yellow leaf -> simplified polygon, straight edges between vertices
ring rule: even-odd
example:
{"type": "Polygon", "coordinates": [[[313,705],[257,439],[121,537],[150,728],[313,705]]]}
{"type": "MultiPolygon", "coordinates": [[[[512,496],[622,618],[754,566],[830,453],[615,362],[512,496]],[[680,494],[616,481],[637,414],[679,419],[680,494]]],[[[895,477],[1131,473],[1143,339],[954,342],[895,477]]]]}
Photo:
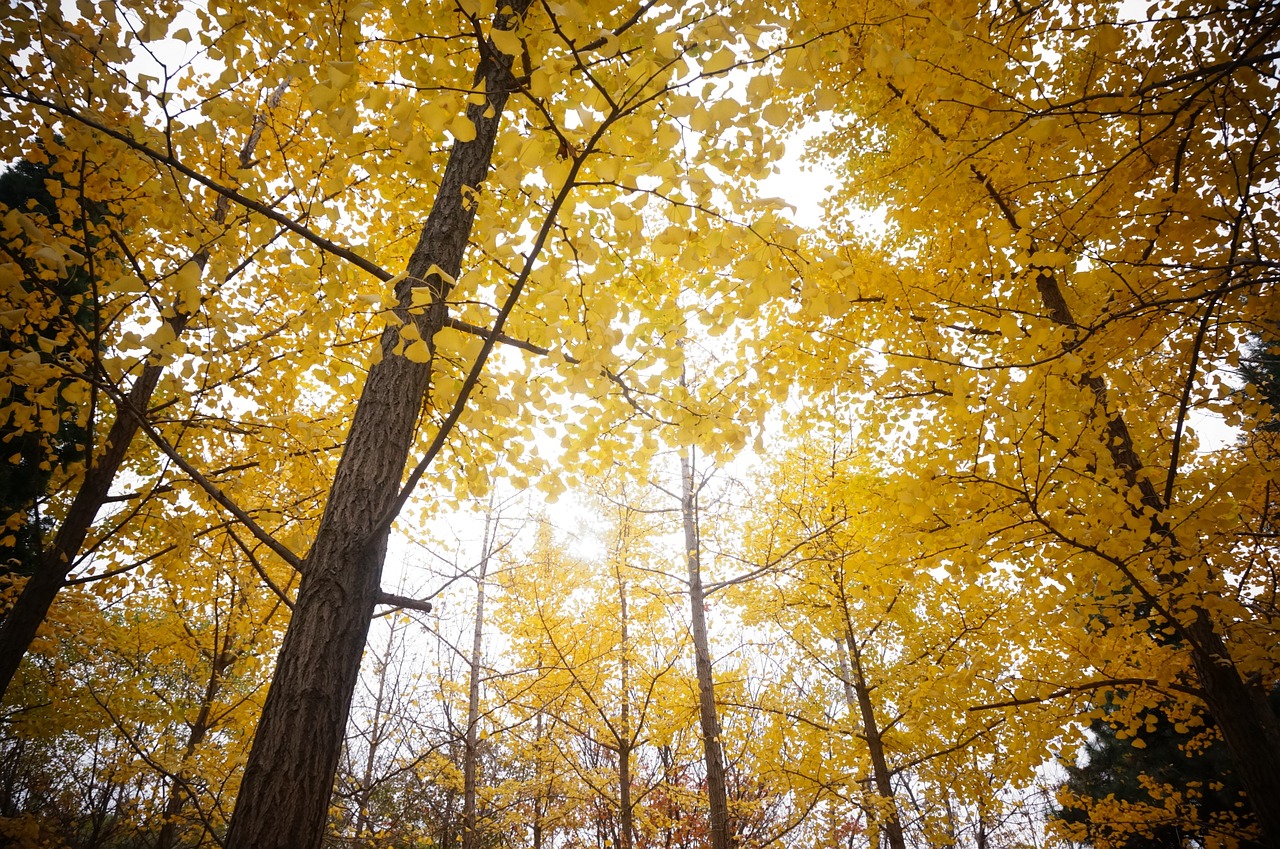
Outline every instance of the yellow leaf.
{"type": "Polygon", "coordinates": [[[737,61],[737,57],[732,50],[727,47],[723,47],[706,60],[703,66],[703,73],[707,75],[713,75],[726,71],[735,65],[737,61]]]}
{"type": "Polygon", "coordinates": [[[425,341],[419,339],[407,347],[404,351],[404,356],[415,363],[427,363],[431,358],[431,350],[425,341]]]}
{"type": "Polygon", "coordinates": [[[446,128],[454,137],[457,141],[465,143],[472,141],[476,138],[476,128],[470,119],[464,115],[459,115],[452,120],[446,128]]]}
{"type": "Polygon", "coordinates": [[[501,52],[508,55],[515,56],[520,54],[522,50],[522,40],[514,32],[507,30],[493,29],[490,34],[491,40],[496,48],[501,52]]]}

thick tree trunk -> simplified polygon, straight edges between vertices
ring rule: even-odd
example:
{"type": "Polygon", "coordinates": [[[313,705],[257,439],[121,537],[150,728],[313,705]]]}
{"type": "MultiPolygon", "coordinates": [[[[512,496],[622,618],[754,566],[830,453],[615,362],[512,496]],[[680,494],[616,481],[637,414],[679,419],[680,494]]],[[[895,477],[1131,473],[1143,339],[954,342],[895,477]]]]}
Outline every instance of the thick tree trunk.
{"type": "MultiPolygon", "coordinates": [[[[391,353],[399,337],[398,328],[389,328],[381,339],[382,359],[369,370],[315,541],[305,561],[298,595],[248,761],[226,843],[237,849],[302,849],[320,846],[349,707],[379,586],[390,529],[382,520],[394,506],[420,411],[431,383],[431,367],[391,353]]],[[[396,292],[401,319],[416,322],[422,339],[431,340],[444,324],[449,283],[433,267],[456,279],[474,222],[475,204],[466,202],[487,177],[497,132],[511,86],[509,57],[490,46],[482,52],[476,80],[485,82],[486,102],[468,105],[467,115],[477,129],[474,140],[453,144],[433,208],[396,292]],[[408,312],[412,287],[425,281],[434,289],[433,306],[417,318],[408,312]]],[[[508,4],[518,16],[529,6],[529,0],[515,0],[508,4]]],[[[509,29],[513,20],[500,14],[494,26],[509,29]]]]}
{"type": "Polygon", "coordinates": [[[705,611],[706,602],[700,572],[700,540],[696,511],[696,495],[692,452],[691,448],[688,454],[681,454],[682,513],[691,606],[692,632],[695,649],[695,664],[699,696],[699,713],[703,742],[710,817],[712,849],[730,849],[735,843],[728,812],[724,758],[715,695],[705,611]]]}

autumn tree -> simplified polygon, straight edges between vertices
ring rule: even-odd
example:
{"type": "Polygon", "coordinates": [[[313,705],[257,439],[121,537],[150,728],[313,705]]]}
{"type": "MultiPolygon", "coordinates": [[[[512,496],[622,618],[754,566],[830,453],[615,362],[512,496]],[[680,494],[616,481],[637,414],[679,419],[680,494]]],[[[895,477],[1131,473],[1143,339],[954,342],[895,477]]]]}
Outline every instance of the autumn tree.
{"type": "MultiPolygon", "coordinates": [[[[40,522],[50,524],[48,535],[0,629],[0,688],[7,689],[22,657],[67,577],[85,558],[96,518],[111,501],[110,488],[125,469],[146,479],[154,476],[154,459],[144,455],[127,464],[146,411],[172,388],[161,383],[176,355],[188,348],[181,335],[213,292],[200,290],[200,275],[209,263],[209,242],[196,245],[184,262],[150,265],[144,245],[154,233],[139,224],[137,204],[160,188],[153,184],[122,192],[112,176],[121,163],[109,154],[100,160],[57,137],[46,126],[35,151],[23,152],[44,162],[46,203],[18,205],[7,211],[7,300],[15,334],[37,334],[57,356],[35,364],[35,351],[9,357],[9,379],[28,391],[10,395],[7,407],[13,425],[8,437],[30,442],[73,425],[79,437],[61,450],[78,451],[83,464],[67,467],[57,477],[40,522]],[[141,369],[130,386],[121,381],[134,368],[141,369]],[[137,330],[160,325],[144,338],[137,330]]],[[[126,520],[146,509],[151,495],[167,488],[163,481],[153,480],[136,494],[123,514],[126,520]]],[[[263,127],[260,116],[255,118],[238,154],[241,164],[251,163],[263,127]]],[[[207,393],[218,391],[229,376],[206,371],[194,394],[198,408],[207,393]]],[[[47,487],[56,465],[52,458],[29,457],[15,465],[38,463],[47,487]]],[[[211,212],[214,229],[226,225],[230,207],[224,198],[211,212]]],[[[257,370],[250,356],[241,365],[242,375],[257,370]]],[[[10,139],[6,143],[33,144],[32,138],[10,139]]],[[[7,521],[23,523],[20,510],[7,521]]],[[[186,362],[183,374],[194,374],[191,361],[186,362]]],[[[120,524],[103,533],[120,533],[120,524]]],[[[216,471],[202,481],[218,480],[216,471]]]]}
{"type": "Polygon", "coordinates": [[[565,536],[542,529],[526,563],[517,564],[504,578],[501,613],[517,670],[503,684],[512,694],[511,725],[521,716],[519,737],[538,759],[540,778],[529,787],[541,795],[554,786],[558,804],[543,807],[539,839],[575,839],[607,846],[704,845],[710,835],[704,759],[698,725],[698,686],[689,639],[685,596],[670,585],[671,557],[681,558],[677,517],[645,483],[632,480],[629,470],[619,469],[598,483],[582,532],[588,553],[566,552],[565,536]]]}
{"type": "MultiPolygon", "coordinates": [[[[1269,4],[1220,7],[1160,3],[1144,8],[1049,3],[1032,9],[868,4],[846,19],[868,22],[848,39],[848,59],[827,67],[847,96],[831,107],[839,126],[816,143],[845,178],[835,200],[848,271],[808,278],[815,291],[806,345],[820,354],[812,385],[873,393],[879,402],[863,406],[867,431],[895,445],[886,452],[917,471],[923,486],[913,495],[921,519],[967,528],[982,563],[1014,560],[1070,593],[1081,625],[1108,646],[1124,646],[1126,675],[1169,696],[1203,699],[1228,744],[1271,845],[1280,833],[1280,727],[1264,696],[1276,680],[1273,619],[1265,607],[1274,582],[1241,558],[1250,516],[1241,507],[1270,472],[1230,449],[1207,452],[1194,435],[1201,422],[1220,415],[1232,423],[1252,414],[1219,370],[1237,365],[1243,341],[1273,320],[1272,273],[1276,127],[1272,117],[1275,9],[1269,4]],[[862,301],[834,320],[825,308],[837,295],[862,301]],[[882,210],[884,228],[867,227],[855,213],[882,210]]],[[[1079,685],[1122,655],[1092,653],[1079,685]]],[[[1141,735],[1143,708],[1133,708],[1129,733],[1141,735]]]]}
{"type": "Polygon", "coordinates": [[[762,491],[770,494],[752,507],[743,552],[761,562],[775,563],[764,578],[731,593],[748,625],[781,642],[775,661],[786,673],[773,673],[758,709],[768,715],[765,750],[784,749],[790,771],[815,801],[863,822],[871,845],[959,844],[965,833],[987,827],[991,834],[1035,788],[1036,772],[1051,751],[1070,744],[1073,708],[1064,704],[996,705],[1026,680],[1046,681],[1074,673],[1075,657],[1051,634],[1035,634],[1035,610],[1019,601],[1027,589],[1016,574],[977,575],[960,564],[970,542],[934,524],[911,519],[910,501],[898,497],[904,482],[889,470],[877,469],[859,452],[857,436],[838,424],[810,421],[794,442],[779,450],[762,491]]]}
{"type": "Polygon", "coordinates": [[[152,588],[119,597],[102,581],[72,585],[44,627],[12,689],[18,698],[5,715],[1,738],[14,759],[7,789],[6,826],[27,823],[71,845],[93,845],[95,828],[104,841],[145,841],[155,846],[210,845],[225,827],[268,677],[267,655],[282,629],[285,604],[269,593],[259,592],[261,579],[227,536],[194,540],[188,550],[152,561],[152,588]],[[179,577],[197,564],[212,578],[207,586],[190,586],[179,577]]]}
{"type": "MultiPolygon", "coordinates": [[[[520,3],[498,9],[480,4],[443,5],[406,18],[399,7],[303,5],[224,10],[85,6],[74,11],[23,9],[4,24],[8,60],[2,87],[11,151],[25,133],[87,162],[97,184],[143,186],[146,200],[118,197],[130,217],[119,227],[136,261],[102,276],[107,296],[158,288],[142,334],[121,322],[120,364],[99,383],[120,413],[215,504],[303,578],[228,840],[266,846],[274,839],[313,845],[319,840],[342,731],[392,523],[416,484],[447,444],[459,487],[484,488],[491,457],[515,426],[488,414],[509,403],[523,416],[553,384],[533,398],[479,379],[495,343],[510,341],[534,354],[558,353],[571,384],[602,380],[600,429],[628,415],[620,359],[641,382],[658,358],[639,364],[611,326],[623,302],[610,290],[633,242],[652,234],[663,253],[695,269],[727,268],[750,252],[754,267],[701,281],[728,324],[778,288],[782,270],[765,269],[775,248],[795,243],[773,214],[752,209],[748,189],[781,147],[721,75],[733,67],[771,69],[808,48],[785,49],[785,11],[746,4],[596,8],[520,3]],[[271,414],[294,418],[300,402],[342,410],[317,429],[344,449],[317,530],[290,546],[257,520],[246,491],[208,475],[204,459],[148,422],[149,386],[170,362],[193,374],[221,362],[216,390],[195,405],[255,396],[271,414]],[[282,307],[280,328],[247,338],[231,328],[264,326],[237,308],[267,302],[282,307]],[[477,431],[484,420],[484,440],[449,442],[455,427],[477,431]],[[297,382],[315,391],[288,399],[268,396],[297,382]],[[185,334],[196,313],[209,332],[195,343],[185,334]],[[60,85],[66,69],[91,67],[69,90],[60,85]],[[264,369],[236,372],[252,348],[264,369]],[[406,480],[406,462],[415,444],[423,454],[406,480]],[[652,198],[658,218],[636,212],[652,198]],[[709,228],[720,234],[709,242],[693,234],[709,228]]],[[[240,433],[278,463],[290,456],[267,421],[257,421],[240,433]]],[[[295,454],[328,475],[313,444],[295,454]]],[[[56,586],[69,558],[59,554],[46,582],[56,586]]],[[[112,463],[99,463],[98,489],[110,486],[112,463]]],[[[767,83],[745,93],[758,103],[771,95],[767,83]]],[[[81,510],[90,519],[102,497],[95,494],[81,510]]],[[[637,340],[661,330],[635,323],[637,340]]],[[[131,439],[104,442],[125,453],[131,439]]]]}
{"type": "MultiPolygon", "coordinates": [[[[86,437],[83,411],[59,394],[70,387],[65,383],[42,386],[38,379],[9,381],[6,408],[22,410],[9,421],[2,439],[11,458],[0,470],[0,508],[6,517],[4,544],[10,555],[3,567],[7,572],[28,576],[35,568],[48,522],[41,505],[51,480],[84,455],[86,437]],[[40,394],[48,396],[36,403],[40,394]]],[[[21,302],[22,317],[11,316],[6,326],[5,353],[11,360],[24,359],[29,370],[38,371],[64,357],[84,356],[84,337],[91,330],[93,306],[83,268],[54,278],[51,285],[40,283],[40,258],[30,256],[11,240],[9,256],[23,273],[17,286],[28,303],[14,297],[14,306],[21,302]],[[37,317],[43,313],[49,318],[46,326],[37,317]],[[47,337],[32,331],[45,330],[47,337]]],[[[0,176],[0,206],[9,211],[37,215],[49,222],[61,222],[53,192],[62,186],[47,164],[39,165],[23,160],[0,176]]],[[[45,262],[56,268],[56,264],[46,255],[45,262]]]]}
{"type": "Polygon", "coordinates": [[[713,849],[727,849],[737,844],[728,808],[722,728],[716,701],[715,685],[706,615],[709,606],[703,581],[699,497],[706,480],[698,477],[695,465],[696,451],[691,449],[680,453],[680,510],[693,643],[698,690],[699,718],[702,738],[710,814],[711,842],[713,849]]]}
{"type": "MultiPolygon", "coordinates": [[[[370,621],[379,603],[424,606],[382,591],[382,569],[396,518],[485,492],[499,475],[555,493],[625,457],[638,469],[664,449],[730,457],[751,442],[773,408],[823,420],[855,410],[863,445],[894,478],[913,558],[873,564],[875,593],[851,594],[865,543],[830,534],[795,592],[846,616],[792,642],[846,672],[823,682],[838,698],[847,682],[863,722],[927,758],[863,799],[889,834],[902,792],[931,787],[937,800],[998,760],[1005,733],[1042,745],[1046,724],[988,735],[986,717],[1044,717],[1106,691],[1130,694],[1114,718],[1139,740],[1157,703],[1184,720],[1201,698],[1224,736],[1270,844],[1280,832],[1280,730],[1263,696],[1276,681],[1274,575],[1248,558],[1263,547],[1274,466],[1235,448],[1199,451],[1194,430],[1215,415],[1234,425],[1258,413],[1217,371],[1236,366],[1243,343],[1273,323],[1276,12],[1270,5],[947,4],[547,3],[275,3],[216,7],[84,1],[73,8],[16,6],[0,23],[0,147],[6,161],[47,156],[59,214],[5,211],[4,321],[21,345],[5,352],[6,426],[50,440],[57,404],[88,401],[86,458],[55,473],[43,509],[58,528],[0,631],[6,684],[67,582],[96,576],[107,594],[149,585],[143,564],[190,539],[225,539],[291,617],[225,842],[261,846],[319,845],[370,621]],[[932,616],[945,651],[1017,655],[1016,675],[975,677],[985,702],[935,715],[910,698],[874,699],[899,666],[866,632],[917,627],[932,616]],[[805,240],[757,190],[789,131],[819,112],[831,119],[810,147],[841,178],[820,231],[805,240]],[[81,272],[95,286],[92,340],[53,307],[58,286],[81,272]],[[1018,599],[1023,653],[965,622],[992,613],[983,596],[1018,599]],[[173,543],[155,538],[152,522],[178,513],[187,527],[173,543]],[[930,596],[918,568],[946,572],[930,596]],[[80,353],[49,357],[74,336],[80,353]],[[531,435],[554,432],[558,452],[531,435]]],[[[524,716],[530,753],[572,738],[595,770],[610,764],[626,734],[571,734],[547,710],[524,716]]],[[[671,735],[636,761],[663,773],[672,811],[691,774],[671,735]]],[[[564,800],[537,761],[536,829],[551,825],[564,800]]],[[[921,693],[952,693],[969,669],[913,680],[921,693]]],[[[697,585],[703,541],[686,539],[678,560],[697,585]]],[[[782,560],[743,556],[749,576],[773,576],[782,560]]],[[[714,805],[716,843],[728,840],[730,804],[714,805]]],[[[968,787],[984,835],[988,798],[968,787]]],[[[705,739],[733,736],[710,716],[705,739]]],[[[740,795],[766,792],[745,778],[740,795]]]]}

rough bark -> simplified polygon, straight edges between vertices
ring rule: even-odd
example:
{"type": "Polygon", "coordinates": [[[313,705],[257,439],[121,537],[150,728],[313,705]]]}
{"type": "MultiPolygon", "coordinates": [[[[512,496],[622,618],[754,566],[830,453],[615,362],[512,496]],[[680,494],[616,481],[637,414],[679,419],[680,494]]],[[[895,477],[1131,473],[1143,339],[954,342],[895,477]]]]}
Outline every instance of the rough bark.
{"type": "Polygon", "coordinates": [[[688,454],[681,454],[681,504],[691,607],[692,633],[695,649],[695,665],[699,697],[699,714],[703,743],[710,818],[712,849],[730,849],[735,843],[728,812],[724,759],[718,715],[715,699],[714,683],[705,613],[706,599],[700,573],[700,540],[696,511],[696,493],[692,449],[688,454]]]}
{"type": "MultiPolygon", "coordinates": [[[[226,845],[261,849],[320,846],[346,721],[385,559],[390,526],[383,519],[394,506],[421,409],[431,384],[431,366],[393,354],[399,330],[390,327],[381,338],[382,359],[369,370],[315,541],[307,557],[294,610],[249,757],[226,845]]],[[[401,319],[416,322],[422,339],[432,340],[445,321],[449,280],[432,270],[434,265],[451,278],[457,278],[474,221],[475,205],[464,200],[480,189],[490,167],[495,139],[511,86],[509,57],[486,45],[475,76],[485,82],[486,102],[468,106],[467,114],[477,130],[473,140],[452,145],[436,200],[396,292],[401,319]],[[417,317],[410,314],[411,288],[424,282],[433,289],[432,307],[417,317]]],[[[530,0],[515,0],[509,5],[517,16],[527,8],[530,0]]],[[[509,29],[513,19],[500,14],[494,26],[509,29]]]]}

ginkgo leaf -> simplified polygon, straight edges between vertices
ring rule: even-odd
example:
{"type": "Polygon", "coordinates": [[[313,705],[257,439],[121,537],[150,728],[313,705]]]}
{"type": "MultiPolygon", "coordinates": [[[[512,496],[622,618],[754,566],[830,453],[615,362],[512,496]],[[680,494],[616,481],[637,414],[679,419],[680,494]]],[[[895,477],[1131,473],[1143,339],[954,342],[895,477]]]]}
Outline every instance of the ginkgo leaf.
{"type": "Polygon", "coordinates": [[[476,128],[470,119],[464,115],[458,115],[447,124],[446,128],[449,132],[457,141],[465,143],[472,141],[476,138],[476,128]]]}
{"type": "Polygon", "coordinates": [[[403,356],[416,363],[428,363],[431,359],[431,349],[424,340],[418,339],[404,349],[403,356]]]}
{"type": "Polygon", "coordinates": [[[503,53],[513,56],[519,55],[523,48],[523,43],[519,36],[515,33],[509,30],[504,30],[495,28],[490,31],[490,38],[497,49],[503,53]]]}

